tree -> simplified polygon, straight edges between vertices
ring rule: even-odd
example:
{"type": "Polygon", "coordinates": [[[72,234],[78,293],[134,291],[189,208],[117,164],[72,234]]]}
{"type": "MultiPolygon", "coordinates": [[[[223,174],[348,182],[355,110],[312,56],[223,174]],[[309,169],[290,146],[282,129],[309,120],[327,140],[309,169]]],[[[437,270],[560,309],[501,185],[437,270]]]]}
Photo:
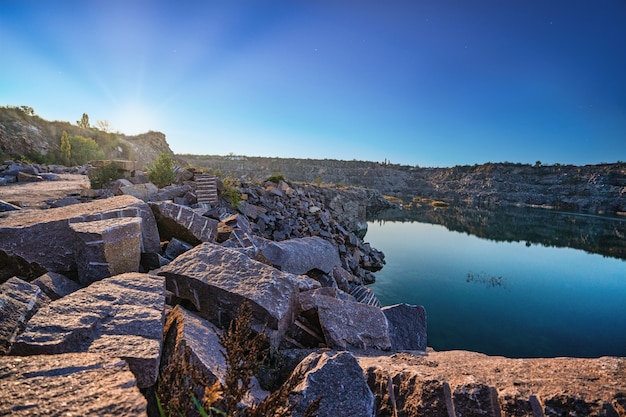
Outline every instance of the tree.
{"type": "Polygon", "coordinates": [[[33,116],[35,115],[34,109],[32,107],[24,105],[20,106],[20,108],[24,113],[28,115],[33,116]]]}
{"type": "Polygon", "coordinates": [[[100,130],[104,132],[109,133],[110,131],[110,125],[108,121],[106,120],[98,120],[96,123],[96,127],[100,130]]]}
{"type": "Polygon", "coordinates": [[[77,125],[80,127],[87,129],[90,128],[89,119],[89,115],[88,117],[87,113],[83,113],[81,120],[77,121],[77,125]]]}
{"type": "Polygon", "coordinates": [[[70,136],[69,140],[71,147],[71,165],[83,165],[89,161],[92,160],[104,159],[104,153],[100,148],[94,139],[80,136],[70,136]]]}
{"type": "Polygon", "coordinates": [[[162,188],[173,183],[175,178],[174,165],[170,154],[166,153],[161,153],[157,159],[149,169],[147,173],[147,176],[150,181],[160,188],[162,188]]]}
{"type": "Polygon", "coordinates": [[[61,138],[60,150],[60,154],[61,163],[66,166],[70,165],[71,157],[71,146],[67,132],[63,130],[61,138]]]}

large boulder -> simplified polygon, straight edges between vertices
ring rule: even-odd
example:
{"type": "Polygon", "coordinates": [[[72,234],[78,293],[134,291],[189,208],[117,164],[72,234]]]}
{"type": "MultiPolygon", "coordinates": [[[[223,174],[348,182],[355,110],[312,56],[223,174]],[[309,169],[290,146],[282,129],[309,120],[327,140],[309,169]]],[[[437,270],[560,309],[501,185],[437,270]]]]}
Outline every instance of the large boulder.
{"type": "Polygon", "coordinates": [[[392,306],[383,307],[382,311],[387,319],[389,326],[389,333],[392,350],[400,351],[401,350],[416,350],[425,351],[427,347],[427,327],[426,312],[423,306],[419,306],[404,304],[397,304],[392,306]]]}
{"type": "Polygon", "coordinates": [[[141,218],[130,217],[132,218],[120,218],[78,223],[74,223],[70,225],[77,235],[77,245],[75,251],[77,257],[78,277],[81,284],[86,285],[103,278],[128,272],[138,272],[141,258],[141,218]]]}
{"type": "Polygon", "coordinates": [[[75,244],[77,237],[71,225],[78,223],[118,218],[141,218],[141,252],[156,253],[160,252],[160,239],[153,214],[147,204],[132,196],[118,196],[92,202],[45,210],[24,210],[8,212],[0,225],[0,262],[0,279],[19,274],[33,279],[47,272],[55,272],[71,276],[77,271],[75,244]]]}
{"type": "Polygon", "coordinates": [[[323,288],[314,290],[298,293],[299,312],[310,324],[318,324],[328,347],[346,349],[353,348],[366,349],[371,348],[389,350],[391,345],[387,320],[379,308],[358,302],[352,297],[339,290],[330,288],[323,288]]]}
{"type": "Polygon", "coordinates": [[[57,416],[147,416],[147,403],[137,386],[134,376],[129,370],[126,362],[118,358],[88,353],[70,353],[55,356],[41,355],[26,357],[0,357],[0,415],[26,416],[30,417],[57,416]]]}
{"type": "Polygon", "coordinates": [[[168,240],[174,237],[194,245],[197,245],[203,242],[214,242],[217,235],[218,222],[213,219],[205,217],[197,213],[188,207],[165,201],[157,203],[153,202],[149,203],[152,210],[157,221],[159,231],[162,238],[168,240]]]}
{"type": "Polygon", "coordinates": [[[159,274],[165,276],[167,289],[179,297],[191,302],[202,317],[206,318],[218,326],[223,327],[236,317],[238,307],[245,301],[249,301],[253,311],[253,326],[260,331],[266,324],[271,341],[277,344],[293,320],[299,281],[294,275],[281,272],[272,267],[253,260],[241,252],[210,243],[204,243],[181,255],[160,270],[159,274]]]}
{"type": "Polygon", "coordinates": [[[303,238],[297,238],[279,242],[269,241],[263,241],[259,248],[262,255],[274,266],[282,271],[297,274],[305,274],[310,271],[315,270],[321,271],[328,274],[336,267],[341,266],[341,263],[338,252],[337,247],[330,242],[318,237],[307,237],[303,238]]]}
{"type": "MultiPolygon", "coordinates": [[[[354,356],[348,352],[324,352],[310,354],[297,366],[290,378],[300,380],[290,395],[290,403],[295,405],[292,416],[303,416],[307,407],[314,401],[321,399],[317,413],[318,416],[369,417],[374,417],[374,396],[367,384],[362,370],[354,356]]],[[[287,380],[288,384],[296,381],[287,380]]]]}
{"type": "Polygon", "coordinates": [[[0,286],[0,356],[8,353],[15,339],[31,317],[36,313],[38,309],[50,302],[50,300],[41,289],[37,286],[24,281],[16,277],[13,277],[0,286]]]}
{"type": "Polygon", "coordinates": [[[157,377],[163,328],[163,313],[165,302],[163,278],[137,273],[128,273],[104,279],[53,302],[42,308],[31,318],[24,331],[17,339],[10,354],[17,355],[54,354],[73,352],[97,352],[125,359],[136,377],[139,388],[145,388],[154,384],[157,377]]]}
{"type": "Polygon", "coordinates": [[[473,352],[461,351],[431,352],[420,357],[406,352],[387,356],[360,356],[358,360],[365,373],[368,384],[376,397],[376,413],[381,416],[472,416],[626,416],[626,358],[606,357],[595,359],[562,358],[516,359],[489,356],[473,352]]]}

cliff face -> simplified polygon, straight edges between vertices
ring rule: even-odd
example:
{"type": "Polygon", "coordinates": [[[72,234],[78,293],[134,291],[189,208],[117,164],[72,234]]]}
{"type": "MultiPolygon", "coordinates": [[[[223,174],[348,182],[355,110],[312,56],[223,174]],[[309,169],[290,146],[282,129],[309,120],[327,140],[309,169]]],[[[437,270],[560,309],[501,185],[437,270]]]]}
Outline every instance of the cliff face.
{"type": "Polygon", "coordinates": [[[163,133],[157,132],[149,132],[134,136],[129,136],[121,134],[112,134],[93,128],[85,129],[67,122],[57,121],[47,121],[38,116],[18,108],[10,107],[0,107],[0,158],[11,159],[19,159],[23,156],[36,160],[43,159],[53,160],[59,153],[61,134],[65,130],[69,136],[81,136],[94,139],[104,152],[107,159],[130,159],[138,162],[141,167],[150,164],[160,153],[165,152],[173,155],[163,133]]]}
{"type": "Polygon", "coordinates": [[[213,170],[240,176],[262,179],[276,173],[281,173],[291,180],[313,183],[319,182],[352,185],[376,189],[385,194],[409,200],[413,197],[429,198],[472,207],[494,208],[500,206],[540,206],[576,212],[603,214],[616,214],[626,212],[626,163],[574,166],[569,165],[539,166],[506,163],[469,166],[459,166],[451,168],[424,168],[359,161],[291,159],[227,156],[205,156],[183,155],[190,163],[213,170]]]}

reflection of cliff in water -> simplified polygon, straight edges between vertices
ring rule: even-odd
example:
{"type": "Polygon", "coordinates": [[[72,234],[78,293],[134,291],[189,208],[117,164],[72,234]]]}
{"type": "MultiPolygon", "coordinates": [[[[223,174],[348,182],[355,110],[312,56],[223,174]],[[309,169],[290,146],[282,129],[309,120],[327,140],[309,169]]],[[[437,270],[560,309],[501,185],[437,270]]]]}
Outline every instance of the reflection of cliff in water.
{"type": "Polygon", "coordinates": [[[615,258],[626,259],[626,219],[575,214],[538,209],[510,207],[492,211],[488,210],[456,207],[438,208],[427,205],[423,205],[409,210],[388,210],[378,214],[372,221],[402,221],[439,224],[452,231],[462,232],[490,240],[516,242],[526,241],[527,245],[538,244],[549,246],[574,248],[615,258]]]}

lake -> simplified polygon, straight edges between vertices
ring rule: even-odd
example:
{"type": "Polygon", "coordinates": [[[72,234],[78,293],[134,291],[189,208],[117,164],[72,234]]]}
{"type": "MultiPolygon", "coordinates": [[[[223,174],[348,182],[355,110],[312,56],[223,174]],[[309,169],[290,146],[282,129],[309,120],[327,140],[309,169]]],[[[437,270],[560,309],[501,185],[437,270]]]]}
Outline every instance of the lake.
{"type": "Polygon", "coordinates": [[[418,210],[389,214],[382,220],[371,221],[365,240],[386,254],[387,265],[376,274],[377,280],[371,287],[383,305],[402,303],[424,305],[428,316],[428,345],[437,350],[463,349],[510,357],[546,357],[569,356],[575,357],[626,356],[626,261],[619,257],[626,257],[626,219],[556,213],[538,209],[512,209],[495,212],[457,209],[436,209],[428,207],[418,210]]]}

